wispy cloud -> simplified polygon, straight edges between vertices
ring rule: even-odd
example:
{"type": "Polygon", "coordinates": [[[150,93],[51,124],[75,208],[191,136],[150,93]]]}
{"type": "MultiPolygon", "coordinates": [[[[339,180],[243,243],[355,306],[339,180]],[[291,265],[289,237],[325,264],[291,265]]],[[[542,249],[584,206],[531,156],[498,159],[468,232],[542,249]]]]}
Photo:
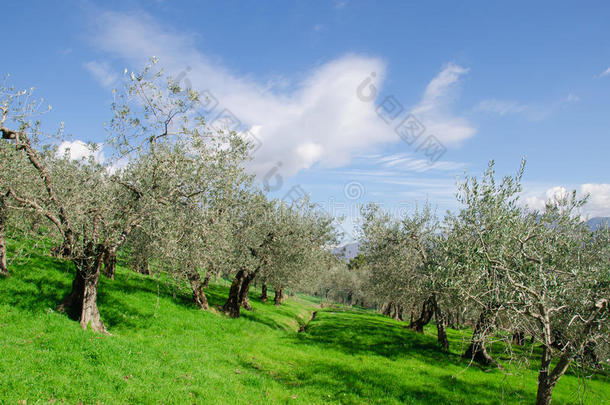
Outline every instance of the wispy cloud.
{"type": "Polygon", "coordinates": [[[405,153],[394,153],[385,155],[381,154],[363,155],[358,157],[358,162],[366,162],[370,165],[384,169],[391,169],[400,172],[415,172],[419,173],[432,171],[453,172],[464,170],[467,167],[465,163],[441,160],[432,164],[429,160],[420,158],[414,155],[405,153]]]}
{"type": "Polygon", "coordinates": [[[338,9],[342,9],[346,7],[348,5],[349,1],[350,0],[336,0],[334,3],[335,8],[338,9]]]}
{"type": "Polygon", "coordinates": [[[84,66],[100,84],[104,87],[111,87],[117,83],[119,77],[117,74],[107,62],[90,61],[85,63],[84,62],[84,66]]]}
{"type": "Polygon", "coordinates": [[[494,113],[500,115],[517,114],[522,113],[532,108],[529,105],[520,103],[515,101],[492,99],[488,99],[480,102],[475,108],[478,111],[482,111],[494,113]]]}
{"type": "Polygon", "coordinates": [[[608,68],[597,76],[597,78],[605,77],[606,76],[610,75],[610,67],[608,68]]]}
{"type": "MultiPolygon", "coordinates": [[[[236,75],[196,48],[191,35],[175,31],[149,16],[106,12],[98,14],[94,41],[100,49],[136,67],[140,67],[153,55],[158,57],[166,70],[176,76],[182,72],[187,72],[187,78],[195,90],[211,92],[220,104],[220,109],[227,108],[242,124],[244,128],[254,130],[263,145],[255,154],[251,169],[260,176],[281,161],[282,175],[289,176],[315,165],[338,167],[348,165],[354,155],[375,149],[381,145],[400,142],[400,138],[376,113],[375,104],[362,102],[356,95],[356,89],[371,72],[376,72],[377,86],[382,87],[386,63],[380,58],[350,54],[340,57],[319,66],[297,80],[282,76],[282,89],[271,87],[267,81],[236,75]]],[[[451,63],[429,83],[421,101],[414,110],[430,131],[445,144],[455,144],[473,135],[474,130],[465,119],[452,115],[450,109],[459,79],[467,70],[451,63]]],[[[93,63],[89,69],[101,78],[107,77],[102,74],[110,70],[93,63]]],[[[100,82],[109,84],[110,77],[100,82]]]]}
{"type": "Polygon", "coordinates": [[[476,130],[468,121],[466,118],[457,116],[451,109],[458,95],[460,80],[462,76],[468,72],[468,69],[452,63],[450,63],[428,84],[421,100],[413,109],[412,113],[426,125],[427,132],[433,134],[445,144],[457,144],[462,141],[471,137],[475,134],[476,130]]]}
{"type": "Polygon", "coordinates": [[[547,118],[554,113],[567,105],[580,101],[579,97],[571,93],[566,96],[556,101],[544,103],[524,103],[513,100],[489,99],[482,100],[474,108],[475,111],[499,115],[502,116],[519,115],[530,121],[539,121],[547,118]]]}

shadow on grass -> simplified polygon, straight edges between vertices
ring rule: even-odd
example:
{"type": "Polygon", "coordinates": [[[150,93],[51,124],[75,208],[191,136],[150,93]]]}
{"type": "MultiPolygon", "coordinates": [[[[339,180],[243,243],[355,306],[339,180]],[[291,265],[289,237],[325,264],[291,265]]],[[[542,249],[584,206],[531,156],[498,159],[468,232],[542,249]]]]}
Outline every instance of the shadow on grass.
{"type": "MultiPolygon", "coordinates": [[[[120,327],[139,329],[146,328],[147,322],[141,322],[142,318],[152,317],[157,298],[171,300],[180,306],[197,308],[190,294],[179,288],[179,282],[158,279],[136,273],[124,268],[118,267],[114,281],[101,275],[98,293],[98,306],[103,320],[108,328],[120,327]]],[[[15,261],[10,267],[11,276],[0,279],[0,302],[31,313],[40,313],[49,309],[55,310],[62,300],[70,291],[75,269],[71,262],[36,252],[15,261]]],[[[220,302],[222,294],[226,294],[225,288],[212,286],[206,293],[210,293],[213,302],[220,302]]]]}
{"type": "MultiPolygon", "coordinates": [[[[372,368],[351,367],[341,362],[340,357],[333,359],[331,355],[328,360],[313,359],[299,364],[298,378],[288,375],[278,375],[278,380],[288,388],[297,385],[315,386],[317,391],[328,392],[328,399],[359,403],[371,397],[386,397],[400,403],[452,403],[457,399],[467,399],[469,403],[490,403],[489,398],[499,398],[498,387],[481,382],[465,381],[442,371],[434,375],[423,369],[413,369],[413,375],[404,375],[406,368],[395,373],[383,371],[376,367],[372,368]]],[[[455,354],[442,351],[435,338],[404,329],[404,325],[368,311],[334,309],[319,310],[316,318],[308,326],[304,333],[295,334],[291,339],[297,344],[317,347],[325,351],[334,350],[350,356],[380,356],[393,361],[406,361],[414,359],[422,363],[429,364],[440,370],[468,367],[469,362],[455,354]]],[[[508,396],[516,400],[527,398],[532,394],[519,389],[504,387],[508,396]]],[[[470,365],[473,369],[481,371],[479,367],[470,365]]],[[[397,370],[402,366],[398,362],[397,370]]]]}
{"type": "MultiPolygon", "coordinates": [[[[98,293],[98,306],[103,320],[108,328],[119,328],[147,329],[148,322],[141,321],[155,315],[154,309],[158,300],[170,300],[176,304],[194,310],[199,310],[192,298],[191,292],[185,281],[173,279],[167,275],[151,276],[142,275],[118,265],[114,281],[101,275],[98,293]]],[[[11,276],[0,280],[0,302],[33,313],[40,313],[49,309],[55,310],[62,300],[70,291],[75,269],[71,262],[49,256],[44,249],[37,249],[28,256],[17,260],[10,266],[11,276]]],[[[291,329],[286,325],[278,322],[268,315],[270,311],[262,310],[264,305],[269,305],[278,316],[289,319],[294,317],[293,309],[285,306],[274,308],[272,302],[265,304],[260,301],[260,291],[253,289],[250,298],[255,311],[242,311],[243,318],[254,322],[258,322],[274,329],[291,329]]],[[[229,286],[212,284],[205,290],[210,306],[220,308],[226,302],[229,286]]]]}
{"type": "Polygon", "coordinates": [[[295,318],[294,315],[295,315],[294,308],[290,308],[288,303],[284,303],[278,307],[271,303],[262,303],[259,298],[250,298],[250,300],[253,305],[253,311],[241,310],[241,317],[250,321],[259,323],[273,329],[295,332],[297,331],[299,326],[305,323],[305,319],[295,318]],[[286,323],[277,322],[274,318],[276,316],[282,319],[294,319],[295,323],[293,326],[286,323]],[[273,317],[269,316],[271,312],[275,316],[273,317]],[[267,306],[266,310],[262,309],[267,306]]]}
{"type": "Polygon", "coordinates": [[[338,350],[350,355],[363,354],[372,354],[381,356],[391,359],[408,356],[424,357],[428,360],[462,365],[465,361],[453,353],[443,352],[434,338],[405,329],[402,325],[376,314],[363,311],[347,311],[339,309],[327,309],[319,311],[315,320],[310,323],[305,333],[299,334],[296,338],[300,343],[317,345],[338,350]]]}
{"type": "Polygon", "coordinates": [[[15,261],[10,268],[11,276],[0,281],[0,302],[4,303],[28,312],[40,312],[49,308],[54,310],[69,290],[73,276],[73,265],[52,257],[32,255],[15,261]]]}
{"type": "MultiPolygon", "coordinates": [[[[447,404],[461,402],[471,404],[481,404],[496,403],[503,395],[501,390],[484,382],[465,381],[440,374],[432,374],[424,370],[414,371],[412,375],[383,371],[377,367],[370,368],[346,365],[341,359],[326,359],[313,358],[299,362],[296,374],[281,372],[272,374],[277,382],[283,385],[288,393],[296,387],[305,387],[319,393],[321,401],[338,401],[342,403],[368,403],[373,398],[383,398],[383,403],[428,403],[447,404]]],[[[519,389],[505,387],[504,395],[514,403],[531,398],[531,394],[519,389]]],[[[269,374],[269,370],[264,370],[254,360],[241,362],[242,367],[256,373],[269,374]]]]}

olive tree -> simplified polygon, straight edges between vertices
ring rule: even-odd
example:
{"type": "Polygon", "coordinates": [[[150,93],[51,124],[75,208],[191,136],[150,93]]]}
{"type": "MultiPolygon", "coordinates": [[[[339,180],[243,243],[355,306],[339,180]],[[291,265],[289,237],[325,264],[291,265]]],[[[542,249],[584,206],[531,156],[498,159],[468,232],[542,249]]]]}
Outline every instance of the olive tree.
{"type": "Polygon", "coordinates": [[[44,134],[40,122],[27,113],[10,114],[18,110],[9,107],[16,99],[4,99],[2,136],[28,163],[28,168],[37,174],[28,187],[20,187],[17,183],[9,184],[8,195],[23,208],[30,210],[46,218],[61,236],[63,255],[74,263],[76,270],[71,291],[59,306],[80,322],[83,328],[91,327],[95,331],[106,332],[97,307],[97,289],[102,266],[106,257],[116,253],[133,230],[159,209],[175,203],[180,195],[180,185],[168,180],[175,179],[173,163],[165,159],[166,152],[177,139],[191,137],[199,132],[198,125],[203,121],[193,113],[199,97],[195,92],[184,92],[170,79],[164,80],[162,70],[154,70],[154,62],[141,73],[129,75],[123,92],[116,92],[113,106],[114,116],[108,127],[109,136],[105,143],[113,158],[98,163],[91,158],[76,163],[66,154],[58,157],[56,147],[61,138],[43,142],[44,134]]]}
{"type": "Polygon", "coordinates": [[[446,232],[447,238],[447,262],[451,277],[460,297],[471,309],[476,319],[473,333],[470,344],[465,353],[465,357],[483,364],[498,364],[487,352],[486,341],[494,332],[499,316],[507,309],[506,304],[513,299],[513,291],[505,287],[506,278],[504,272],[497,268],[491,257],[495,253],[503,251],[516,234],[521,216],[521,209],[518,203],[521,189],[520,180],[523,175],[525,161],[515,176],[506,176],[498,183],[495,178],[494,165],[492,160],[482,179],[472,176],[467,176],[464,181],[458,184],[458,200],[463,206],[456,215],[448,215],[446,232]]]}
{"type": "Polygon", "coordinates": [[[248,155],[248,145],[234,133],[218,131],[205,131],[202,125],[197,132],[192,132],[188,138],[177,140],[167,147],[164,153],[157,149],[157,159],[163,159],[172,169],[163,180],[165,188],[174,190],[168,204],[161,204],[143,229],[149,234],[147,238],[154,247],[156,257],[163,269],[171,274],[189,280],[195,303],[202,309],[208,309],[207,299],[204,292],[204,282],[200,271],[206,273],[211,267],[219,267],[226,258],[226,253],[229,249],[233,206],[240,203],[238,199],[241,190],[250,188],[251,178],[243,171],[243,163],[248,155]]]}
{"type": "Polygon", "coordinates": [[[241,306],[249,308],[248,293],[253,280],[258,277],[274,286],[276,305],[281,304],[284,288],[291,287],[296,288],[301,281],[320,271],[319,261],[334,239],[330,218],[318,212],[313,204],[303,203],[296,206],[288,206],[278,200],[268,201],[261,191],[244,193],[243,203],[235,213],[232,244],[233,252],[230,262],[235,271],[227,302],[222,308],[230,317],[239,317],[241,306]]]}
{"type": "Polygon", "coordinates": [[[251,285],[257,275],[270,259],[270,244],[279,236],[274,226],[275,216],[274,218],[275,203],[267,200],[265,196],[259,191],[244,190],[240,198],[241,204],[232,207],[231,252],[226,263],[232,268],[233,279],[227,300],[223,307],[223,311],[231,317],[239,317],[242,305],[249,307],[248,294],[251,285]]]}
{"type": "MultiPolygon", "coordinates": [[[[532,336],[541,346],[541,364],[538,376],[537,404],[550,404],[554,386],[575,360],[581,365],[596,364],[608,355],[608,301],[610,294],[609,230],[605,227],[592,232],[582,220],[578,212],[587,199],[577,199],[575,193],[550,200],[543,212],[532,212],[519,204],[520,180],[523,173],[524,163],[516,176],[507,176],[500,182],[496,182],[492,161],[482,180],[470,176],[460,186],[460,201],[465,205],[457,215],[449,218],[447,257],[460,297],[479,312],[471,342],[465,356],[486,363],[493,362],[485,347],[486,338],[498,328],[508,325],[532,336]]],[[[510,349],[510,342],[505,346],[510,349]]]]}
{"type": "Polygon", "coordinates": [[[411,249],[411,242],[402,230],[400,221],[392,217],[375,205],[369,205],[363,209],[364,222],[362,226],[363,239],[361,249],[366,259],[369,277],[365,286],[381,305],[381,312],[398,320],[403,320],[405,310],[414,306],[416,292],[413,288],[415,277],[414,268],[419,264],[420,258],[419,253],[411,249]]]}
{"type": "Polygon", "coordinates": [[[586,203],[586,199],[578,199],[574,193],[549,200],[543,213],[523,211],[520,222],[502,251],[484,251],[495,268],[503,274],[502,281],[507,291],[505,295],[512,297],[504,303],[508,319],[519,330],[532,336],[542,346],[541,361],[538,378],[537,404],[547,404],[551,402],[553,388],[571,364],[576,360],[580,366],[596,365],[608,356],[608,347],[610,332],[609,306],[610,292],[610,231],[603,227],[593,233],[581,219],[578,210],[586,203]]]}
{"type": "Polygon", "coordinates": [[[441,250],[444,240],[439,233],[439,223],[428,203],[422,209],[417,209],[410,215],[399,218],[392,217],[375,206],[369,206],[364,211],[365,222],[363,226],[363,233],[365,237],[364,249],[369,275],[368,284],[382,304],[381,312],[398,320],[403,320],[403,311],[408,310],[412,315],[409,327],[422,334],[425,326],[435,317],[438,331],[438,340],[444,348],[449,348],[445,330],[446,317],[440,306],[445,302],[448,291],[444,268],[444,256],[441,250]],[[419,311],[418,316],[413,317],[414,311],[419,311]]]}
{"type": "Polygon", "coordinates": [[[306,199],[300,199],[297,204],[289,205],[279,202],[274,215],[276,219],[272,222],[278,236],[270,246],[270,256],[268,262],[262,269],[261,274],[266,282],[273,286],[275,291],[275,305],[281,305],[286,288],[292,291],[306,289],[320,278],[330,255],[330,247],[336,242],[337,236],[333,226],[333,219],[306,199]]]}

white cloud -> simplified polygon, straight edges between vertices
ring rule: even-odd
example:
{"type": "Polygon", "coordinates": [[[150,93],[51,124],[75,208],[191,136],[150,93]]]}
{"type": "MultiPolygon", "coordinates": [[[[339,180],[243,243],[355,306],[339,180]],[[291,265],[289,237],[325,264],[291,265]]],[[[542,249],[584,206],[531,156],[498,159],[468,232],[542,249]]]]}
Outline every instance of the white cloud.
{"type": "Polygon", "coordinates": [[[576,189],[578,197],[583,197],[588,194],[590,196],[587,204],[583,207],[582,211],[583,217],[605,217],[610,216],[610,184],[599,183],[595,184],[591,183],[587,183],[576,187],[567,187],[559,186],[547,187],[546,190],[527,190],[524,194],[524,202],[530,208],[538,210],[544,210],[546,201],[568,196],[572,189],[576,189]]]}
{"type": "Polygon", "coordinates": [[[598,216],[610,216],[610,184],[593,184],[590,183],[581,185],[580,189],[583,194],[591,194],[588,203],[585,207],[587,212],[593,217],[598,216]]]}
{"type": "Polygon", "coordinates": [[[67,153],[70,159],[80,161],[84,159],[88,159],[91,155],[95,161],[99,163],[103,163],[105,159],[101,146],[101,144],[88,144],[80,140],[73,141],[64,141],[59,145],[56,153],[58,157],[64,157],[67,153]]]}
{"type": "Polygon", "coordinates": [[[342,9],[347,5],[349,1],[347,0],[336,0],[335,3],[335,8],[338,9],[342,9]]]}
{"type": "Polygon", "coordinates": [[[524,112],[531,108],[531,107],[525,104],[521,104],[515,101],[502,100],[494,99],[488,99],[482,101],[475,106],[475,110],[488,112],[495,113],[499,115],[516,114],[524,112]]]}
{"type": "Polygon", "coordinates": [[[104,87],[111,87],[116,84],[119,76],[112,69],[108,63],[104,62],[91,61],[84,63],[84,66],[100,84],[104,87]]]}
{"type": "Polygon", "coordinates": [[[548,117],[566,105],[580,101],[580,99],[576,94],[569,93],[567,96],[555,101],[543,103],[535,103],[527,104],[512,100],[490,99],[481,100],[474,108],[475,111],[496,114],[501,116],[516,115],[521,115],[531,121],[539,121],[548,117]]]}
{"type": "MultiPolygon", "coordinates": [[[[356,89],[372,72],[376,73],[374,84],[379,89],[384,78],[385,64],[380,58],[346,55],[324,64],[295,81],[282,76],[282,87],[276,88],[265,81],[236,75],[195,48],[192,36],[174,31],[148,16],[136,16],[107,12],[99,15],[95,40],[101,49],[139,68],[153,55],[159,58],[162,66],[175,77],[184,72],[192,87],[202,92],[208,89],[219,102],[211,118],[225,108],[229,109],[245,127],[255,131],[263,146],[257,151],[251,169],[260,176],[281,162],[281,175],[289,176],[318,164],[327,167],[337,167],[349,164],[353,154],[369,151],[385,143],[401,141],[393,129],[377,116],[375,103],[362,101],[356,94],[356,89]]],[[[455,95],[455,85],[467,70],[451,63],[428,85],[422,100],[413,111],[426,126],[428,131],[445,144],[455,144],[473,135],[474,130],[465,119],[452,116],[448,108],[455,95]]]]}
{"type": "Polygon", "coordinates": [[[440,160],[433,163],[426,159],[420,158],[414,155],[403,153],[397,153],[388,155],[375,154],[358,156],[358,158],[364,162],[383,169],[388,169],[395,170],[396,176],[405,171],[412,172],[444,171],[455,172],[460,171],[466,168],[466,163],[440,160]]]}
{"type": "Polygon", "coordinates": [[[597,76],[599,78],[610,75],[610,67],[608,68],[597,76]]]}
{"type": "Polygon", "coordinates": [[[417,118],[423,122],[426,127],[427,133],[432,134],[438,138],[444,144],[456,144],[474,135],[476,131],[465,118],[454,116],[449,109],[457,97],[457,89],[461,76],[467,73],[468,69],[450,63],[430,82],[426,88],[422,99],[415,107],[412,112],[417,118]]]}

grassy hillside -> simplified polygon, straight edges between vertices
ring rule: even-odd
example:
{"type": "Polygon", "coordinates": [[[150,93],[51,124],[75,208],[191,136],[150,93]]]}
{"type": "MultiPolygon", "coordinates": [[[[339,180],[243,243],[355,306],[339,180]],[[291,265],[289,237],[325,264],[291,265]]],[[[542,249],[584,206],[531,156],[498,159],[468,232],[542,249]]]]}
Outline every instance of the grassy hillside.
{"type": "MultiPolygon", "coordinates": [[[[55,311],[56,305],[69,288],[72,272],[70,264],[44,256],[34,256],[12,267],[13,277],[0,280],[0,403],[149,403],[254,404],[277,403],[300,404],[336,403],[352,404],[369,403],[391,404],[412,403],[532,403],[535,396],[536,373],[534,364],[530,370],[509,375],[497,370],[485,370],[472,366],[458,356],[468,338],[467,332],[449,330],[452,350],[449,354],[442,353],[436,343],[433,325],[422,336],[405,329],[403,324],[364,310],[330,307],[320,308],[316,300],[306,297],[292,298],[279,308],[259,302],[256,289],[251,295],[253,310],[239,319],[230,319],[216,313],[199,311],[191,302],[188,290],[177,290],[154,280],[119,267],[115,281],[102,279],[98,303],[103,319],[113,336],[107,336],[81,330],[78,323],[55,311]],[[310,319],[313,311],[318,312],[302,333],[297,330],[310,319]]],[[[555,404],[579,403],[597,404],[610,401],[610,381],[606,375],[581,380],[571,373],[559,382],[554,397],[555,404]]],[[[227,286],[215,285],[208,290],[211,305],[221,305],[227,294],[227,286]]]]}

